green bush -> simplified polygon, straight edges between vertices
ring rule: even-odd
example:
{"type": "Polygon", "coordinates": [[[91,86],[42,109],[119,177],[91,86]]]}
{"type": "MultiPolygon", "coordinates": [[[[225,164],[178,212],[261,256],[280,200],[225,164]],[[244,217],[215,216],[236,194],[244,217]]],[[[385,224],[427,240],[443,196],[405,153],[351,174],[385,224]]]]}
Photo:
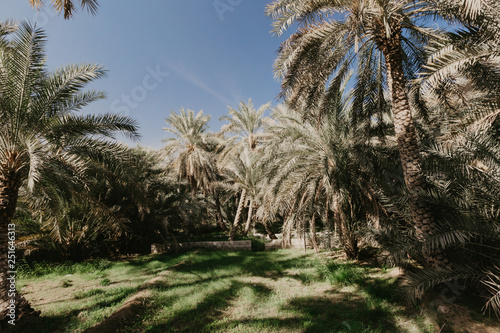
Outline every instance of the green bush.
{"type": "Polygon", "coordinates": [[[338,284],[346,286],[355,284],[359,284],[365,281],[365,274],[363,269],[352,264],[347,263],[343,264],[331,263],[319,263],[316,268],[319,275],[321,279],[328,280],[332,284],[338,284]]]}
{"type": "Polygon", "coordinates": [[[260,238],[254,237],[249,237],[249,238],[251,241],[251,245],[252,251],[264,251],[265,249],[265,240],[260,238]]]}

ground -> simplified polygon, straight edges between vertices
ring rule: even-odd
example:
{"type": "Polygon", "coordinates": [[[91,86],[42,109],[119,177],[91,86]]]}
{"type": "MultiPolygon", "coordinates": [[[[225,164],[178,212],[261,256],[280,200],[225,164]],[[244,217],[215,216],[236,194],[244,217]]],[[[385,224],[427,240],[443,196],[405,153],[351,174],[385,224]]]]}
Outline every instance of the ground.
{"type": "Polygon", "coordinates": [[[331,253],[322,253],[318,256],[311,252],[306,253],[302,250],[283,250],[264,252],[220,252],[197,250],[182,254],[146,256],[112,263],[103,261],[87,265],[77,265],[56,269],[46,267],[38,270],[44,274],[32,274],[19,281],[21,291],[35,308],[42,311],[42,317],[28,320],[9,330],[13,332],[243,332],[462,332],[500,332],[499,323],[462,304],[460,294],[453,298],[439,298],[425,307],[408,308],[399,286],[400,277],[399,269],[377,268],[365,263],[344,261],[331,253]]]}

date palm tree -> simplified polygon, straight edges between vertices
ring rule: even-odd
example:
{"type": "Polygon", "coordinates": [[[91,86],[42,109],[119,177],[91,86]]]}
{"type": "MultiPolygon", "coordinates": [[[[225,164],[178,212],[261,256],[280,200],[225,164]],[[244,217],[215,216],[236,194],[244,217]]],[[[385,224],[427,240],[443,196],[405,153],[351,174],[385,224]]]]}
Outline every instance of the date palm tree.
{"type": "Polygon", "coordinates": [[[225,167],[223,171],[225,180],[229,185],[229,187],[241,193],[233,225],[230,233],[229,240],[233,240],[241,218],[245,204],[245,201],[248,201],[248,212],[247,219],[243,233],[245,235],[248,233],[253,216],[254,208],[256,204],[260,181],[263,179],[262,169],[258,165],[258,157],[255,151],[248,149],[246,149],[231,160],[225,167]]]}
{"type": "Polygon", "coordinates": [[[284,233],[295,225],[309,221],[314,246],[315,243],[315,223],[316,217],[324,216],[324,226],[328,226],[328,214],[332,212],[339,236],[349,258],[357,258],[360,223],[378,225],[380,207],[373,185],[376,162],[368,135],[370,131],[354,131],[348,124],[351,105],[348,94],[346,99],[337,97],[336,109],[326,115],[327,121],[317,124],[314,120],[305,122],[300,114],[282,105],[272,114],[277,123],[267,129],[272,138],[264,161],[270,182],[263,187],[265,193],[263,201],[272,203],[274,211],[281,211],[282,216],[291,215],[286,213],[293,210],[294,218],[285,219],[284,233]]]}
{"type": "Polygon", "coordinates": [[[217,142],[214,136],[206,132],[208,126],[207,124],[210,119],[210,115],[204,115],[202,110],[195,115],[194,111],[188,109],[187,111],[182,108],[177,115],[174,111],[165,121],[169,126],[163,129],[175,135],[175,137],[164,140],[166,143],[164,150],[167,156],[172,159],[176,174],[181,179],[188,181],[193,194],[200,189],[205,194],[213,195],[215,201],[217,221],[223,230],[227,229],[224,223],[219,196],[213,184],[218,181],[220,177],[216,162],[216,156],[217,142]]]}
{"type": "MultiPolygon", "coordinates": [[[[115,156],[124,150],[123,146],[112,141],[114,133],[121,132],[134,139],[138,137],[135,121],[127,117],[112,115],[81,115],[74,113],[91,102],[105,98],[105,93],[98,91],[82,91],[88,83],[104,76],[105,72],[100,65],[69,65],[52,72],[46,71],[44,47],[45,36],[42,30],[34,28],[23,22],[11,36],[4,36],[0,46],[0,243],[0,321],[5,321],[10,300],[8,287],[6,278],[10,267],[7,262],[8,230],[13,228],[12,221],[16,208],[21,187],[31,190],[43,179],[56,179],[71,174],[71,181],[84,180],[86,167],[91,159],[109,163],[108,167],[114,167],[115,156]]],[[[22,316],[33,311],[24,298],[15,294],[17,316],[22,316]]]]}
{"type": "MultiPolygon", "coordinates": [[[[64,12],[64,18],[67,19],[71,18],[76,10],[75,5],[73,0],[51,0],[52,4],[54,8],[57,12],[64,12]]],[[[98,0],[81,0],[80,5],[83,9],[87,9],[88,12],[94,15],[96,14],[99,6],[98,0]]],[[[45,5],[45,0],[29,0],[30,4],[34,7],[38,9],[45,5]]]]}
{"type": "MultiPolygon", "coordinates": [[[[379,0],[296,0],[277,0],[267,6],[266,13],[274,19],[274,33],[279,36],[289,28],[298,24],[298,30],[281,45],[275,67],[277,76],[282,79],[282,97],[288,99],[291,106],[298,109],[306,105],[307,109],[318,107],[324,111],[328,110],[329,100],[351,68],[357,67],[355,87],[359,92],[354,94],[364,99],[380,100],[380,95],[366,94],[366,80],[372,83],[376,72],[381,85],[384,81],[390,94],[395,132],[407,190],[409,194],[412,219],[417,233],[422,241],[433,237],[435,226],[431,210],[420,194],[427,186],[422,172],[420,152],[413,118],[408,97],[409,80],[414,79],[425,58],[422,46],[432,38],[437,38],[438,30],[429,28],[423,24],[425,17],[441,15],[445,19],[452,21],[474,20],[481,16],[487,22],[489,8],[498,8],[494,1],[449,1],[379,0]]],[[[440,251],[434,251],[427,256],[430,266],[445,266],[448,262],[440,251]]],[[[374,116],[362,112],[361,116],[374,116]]]]}
{"type": "MultiPolygon", "coordinates": [[[[433,210],[440,228],[435,235],[445,249],[449,249],[448,258],[454,265],[453,271],[431,271],[415,268],[408,274],[410,295],[413,300],[422,296],[425,291],[439,284],[461,280],[465,286],[474,285],[478,290],[485,289],[483,294],[491,293],[482,310],[492,311],[500,318],[500,243],[500,192],[500,165],[498,157],[500,153],[500,95],[500,27],[499,23],[500,4],[496,3],[492,10],[471,20],[466,28],[445,34],[445,39],[427,46],[430,55],[413,90],[421,96],[428,121],[422,124],[421,129],[424,134],[423,148],[425,152],[424,169],[432,188],[427,194],[433,205],[440,208],[433,210]],[[486,21],[483,16],[493,15],[497,15],[486,21]]],[[[406,249],[419,245],[417,241],[409,241],[406,236],[397,248],[406,249]]],[[[400,260],[408,259],[400,252],[400,260]]],[[[393,242],[398,237],[390,237],[393,242]]]]}
{"type": "MultiPolygon", "coordinates": [[[[420,103],[415,103],[425,116],[427,127],[433,127],[435,133],[439,129],[443,139],[449,141],[462,131],[471,126],[484,129],[491,125],[500,116],[500,99],[498,93],[500,89],[500,26],[477,24],[457,31],[447,33],[442,40],[437,41],[427,46],[429,55],[424,67],[414,85],[411,92],[411,97],[418,95],[420,103]]],[[[500,15],[500,5],[496,6],[500,15]]]]}
{"type": "Polygon", "coordinates": [[[254,178],[251,174],[255,172],[255,163],[253,162],[256,158],[255,154],[258,148],[258,144],[263,138],[264,113],[269,108],[269,104],[263,105],[256,110],[251,99],[247,103],[241,102],[236,110],[229,107],[229,116],[222,116],[220,120],[230,122],[223,126],[221,130],[223,134],[229,133],[234,135],[224,142],[225,149],[223,151],[220,160],[220,165],[231,165],[228,171],[232,179],[237,180],[235,184],[241,184],[235,187],[242,191],[241,192],[237,210],[229,238],[233,240],[237,229],[239,225],[239,221],[246,201],[250,201],[249,208],[249,216],[244,231],[245,236],[248,232],[252,216],[253,205],[255,201],[255,197],[250,195],[248,191],[250,188],[255,193],[254,178]]]}
{"type": "Polygon", "coordinates": [[[229,116],[224,116],[219,119],[222,121],[226,121],[230,122],[221,128],[221,133],[225,134],[229,133],[233,135],[228,139],[228,143],[226,145],[231,149],[226,149],[225,155],[226,154],[236,151],[240,154],[245,148],[253,150],[256,150],[260,141],[263,139],[264,114],[267,109],[269,109],[269,104],[263,105],[256,110],[251,99],[247,103],[241,102],[240,103],[237,110],[229,107],[229,116]]]}

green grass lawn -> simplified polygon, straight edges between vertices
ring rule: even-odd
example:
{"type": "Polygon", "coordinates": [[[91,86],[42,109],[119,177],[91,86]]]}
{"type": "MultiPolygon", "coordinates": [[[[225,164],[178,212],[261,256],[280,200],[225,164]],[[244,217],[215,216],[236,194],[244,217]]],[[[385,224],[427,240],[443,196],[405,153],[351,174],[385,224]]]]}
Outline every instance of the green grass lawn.
{"type": "Polygon", "coordinates": [[[328,258],[330,252],[319,255],[297,250],[282,250],[266,252],[216,252],[205,250],[196,250],[184,254],[147,256],[125,261],[113,262],[104,261],[55,267],[40,266],[32,268],[26,276],[18,281],[18,286],[35,308],[42,311],[41,317],[28,320],[14,328],[11,332],[82,332],[86,330],[93,332],[362,332],[433,332],[438,328],[433,320],[417,310],[406,310],[397,292],[397,270],[387,270],[328,258]]]}

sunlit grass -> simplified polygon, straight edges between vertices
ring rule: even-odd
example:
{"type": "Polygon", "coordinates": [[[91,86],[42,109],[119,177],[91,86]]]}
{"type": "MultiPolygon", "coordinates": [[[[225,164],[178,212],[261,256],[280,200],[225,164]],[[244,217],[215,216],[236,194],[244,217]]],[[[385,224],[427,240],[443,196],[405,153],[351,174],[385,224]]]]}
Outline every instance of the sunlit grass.
{"type": "Polygon", "coordinates": [[[216,252],[197,250],[177,255],[163,255],[147,256],[120,262],[95,262],[57,267],[43,264],[23,273],[23,291],[35,307],[42,311],[42,316],[15,328],[14,332],[42,332],[80,332],[97,325],[102,329],[123,332],[380,332],[407,331],[400,327],[413,327],[413,332],[425,332],[421,320],[410,316],[394,296],[395,279],[388,275],[390,270],[360,267],[351,262],[333,262],[325,257],[293,250],[281,250],[269,252],[216,252]],[[137,295],[141,296],[133,305],[133,311],[125,312],[123,318],[117,316],[137,295]]]}

